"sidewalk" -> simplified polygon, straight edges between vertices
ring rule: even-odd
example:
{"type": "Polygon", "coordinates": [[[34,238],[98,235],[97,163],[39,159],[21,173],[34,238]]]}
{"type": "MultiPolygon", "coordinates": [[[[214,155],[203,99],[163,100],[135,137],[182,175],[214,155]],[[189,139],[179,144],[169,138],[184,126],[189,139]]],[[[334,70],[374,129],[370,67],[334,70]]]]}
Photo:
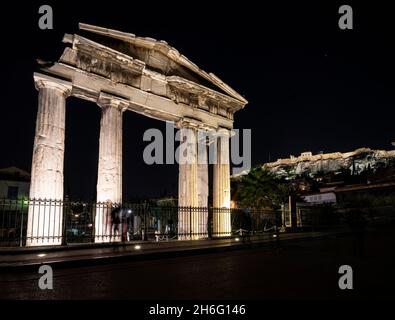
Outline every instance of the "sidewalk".
{"type": "Polygon", "coordinates": [[[67,267],[108,263],[162,258],[228,251],[229,250],[239,250],[245,248],[261,246],[274,249],[283,244],[300,240],[312,239],[339,235],[339,230],[327,232],[281,233],[278,238],[272,234],[265,234],[261,236],[254,236],[248,241],[243,242],[241,238],[237,242],[236,238],[226,239],[183,241],[174,240],[170,241],[151,242],[143,241],[125,244],[107,244],[98,246],[93,244],[86,245],[70,245],[66,247],[51,247],[41,248],[37,247],[23,248],[4,248],[0,249],[0,270],[4,271],[8,270],[12,271],[30,269],[35,269],[42,264],[49,264],[59,267],[67,267]]]}

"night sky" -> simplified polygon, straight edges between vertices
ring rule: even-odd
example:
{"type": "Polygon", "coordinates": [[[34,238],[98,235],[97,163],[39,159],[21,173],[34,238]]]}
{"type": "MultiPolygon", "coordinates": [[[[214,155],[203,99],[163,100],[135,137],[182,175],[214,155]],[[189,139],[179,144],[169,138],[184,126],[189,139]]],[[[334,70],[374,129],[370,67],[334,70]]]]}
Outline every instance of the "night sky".
{"type": "MultiPolygon", "coordinates": [[[[256,164],[306,151],[319,152],[349,151],[361,147],[391,149],[391,141],[395,140],[394,23],[393,13],[388,6],[374,2],[363,8],[360,3],[333,2],[326,6],[315,3],[296,4],[258,5],[257,1],[229,2],[207,2],[196,1],[170,2],[143,1],[141,5],[133,1],[49,1],[26,4],[22,2],[2,3],[2,36],[1,40],[2,70],[2,89],[0,121],[1,167],[14,166],[30,171],[38,95],[31,76],[36,69],[36,58],[53,61],[59,58],[65,46],[61,41],[64,33],[78,33],[78,22],[84,22],[166,41],[204,70],[215,74],[250,101],[245,109],[236,113],[234,128],[252,128],[252,163],[256,164]],[[354,30],[340,30],[338,26],[338,7],[343,4],[351,4],[354,11],[354,30]],[[51,4],[54,12],[54,30],[40,30],[37,23],[39,18],[38,9],[41,4],[51,4]]],[[[65,171],[65,190],[74,199],[94,199],[97,169],[100,110],[95,104],[69,97],[67,104],[65,171]]],[[[142,156],[146,143],[142,139],[144,131],[149,128],[165,129],[164,123],[128,111],[124,116],[124,199],[177,193],[178,165],[145,166],[142,156]]]]}

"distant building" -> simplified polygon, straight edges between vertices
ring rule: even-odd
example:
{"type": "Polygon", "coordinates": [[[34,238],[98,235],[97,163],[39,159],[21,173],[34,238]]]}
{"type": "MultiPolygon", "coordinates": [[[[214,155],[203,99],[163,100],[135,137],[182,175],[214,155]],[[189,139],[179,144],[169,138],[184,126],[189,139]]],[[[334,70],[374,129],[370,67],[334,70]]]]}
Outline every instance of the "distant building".
{"type": "Polygon", "coordinates": [[[303,198],[307,203],[312,204],[336,204],[337,200],[335,192],[336,188],[322,188],[319,193],[308,194],[308,195],[303,196],[303,198]]]}
{"type": "MultiPolygon", "coordinates": [[[[304,158],[308,158],[312,157],[312,152],[308,151],[310,152],[305,152],[301,153],[301,157],[304,158]]],[[[292,157],[291,158],[292,160],[292,157]]]]}
{"type": "Polygon", "coordinates": [[[303,198],[307,203],[314,204],[336,204],[336,194],[333,192],[329,192],[327,193],[318,193],[305,196],[303,198]]]}
{"type": "Polygon", "coordinates": [[[371,197],[388,196],[395,197],[395,181],[387,181],[389,182],[377,183],[373,183],[357,185],[353,185],[338,187],[336,189],[337,201],[340,203],[349,201],[353,199],[358,199],[360,200],[365,199],[370,196],[371,197]]]}
{"type": "Polygon", "coordinates": [[[306,203],[314,205],[323,204],[339,204],[346,203],[351,200],[360,199],[360,200],[365,199],[370,196],[395,196],[395,183],[393,180],[392,182],[348,185],[346,186],[337,186],[325,188],[320,188],[319,192],[304,195],[303,198],[306,203]]]}
{"type": "Polygon", "coordinates": [[[23,170],[16,167],[10,167],[6,168],[0,169],[0,198],[14,199],[29,198],[30,178],[30,174],[23,170]]]}

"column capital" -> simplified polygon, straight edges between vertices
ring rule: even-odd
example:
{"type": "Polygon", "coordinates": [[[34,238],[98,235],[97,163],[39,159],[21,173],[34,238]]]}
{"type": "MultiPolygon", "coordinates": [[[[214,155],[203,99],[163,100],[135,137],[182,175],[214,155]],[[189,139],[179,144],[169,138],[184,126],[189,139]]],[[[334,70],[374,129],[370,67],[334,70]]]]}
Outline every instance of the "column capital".
{"type": "Polygon", "coordinates": [[[97,101],[97,103],[101,108],[110,106],[113,107],[118,108],[121,112],[125,111],[128,107],[130,103],[129,100],[114,95],[108,94],[104,92],[100,92],[99,97],[97,101]]]}
{"type": "Polygon", "coordinates": [[[218,136],[225,137],[229,137],[229,138],[233,136],[234,134],[233,130],[228,128],[219,127],[216,132],[217,137],[218,136]]]}
{"type": "Polygon", "coordinates": [[[182,118],[176,122],[175,123],[175,127],[179,129],[183,128],[194,129],[199,129],[200,123],[201,125],[200,121],[193,119],[182,118]]]}
{"type": "Polygon", "coordinates": [[[200,120],[187,117],[184,117],[179,120],[175,122],[175,127],[179,129],[184,128],[188,128],[200,130],[205,131],[210,131],[215,130],[215,128],[209,125],[208,125],[200,120]]]}
{"type": "Polygon", "coordinates": [[[38,73],[34,73],[34,77],[35,85],[36,89],[39,90],[43,88],[47,88],[54,89],[60,91],[62,95],[66,97],[70,95],[71,93],[72,88],[72,84],[70,82],[60,79],[38,73]]]}

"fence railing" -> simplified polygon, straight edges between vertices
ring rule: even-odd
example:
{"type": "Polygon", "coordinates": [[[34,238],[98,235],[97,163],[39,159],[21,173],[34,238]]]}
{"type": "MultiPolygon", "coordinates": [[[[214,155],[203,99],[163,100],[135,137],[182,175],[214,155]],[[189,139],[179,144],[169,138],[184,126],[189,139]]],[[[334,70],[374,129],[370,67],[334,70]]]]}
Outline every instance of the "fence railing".
{"type": "Polygon", "coordinates": [[[91,243],[177,240],[191,240],[226,237],[243,234],[256,235],[279,231],[291,226],[291,220],[295,220],[296,226],[301,230],[314,230],[337,226],[360,226],[366,220],[375,221],[389,219],[395,221],[395,208],[391,208],[345,209],[337,209],[330,207],[323,207],[297,208],[295,213],[296,219],[291,219],[291,214],[283,210],[230,209],[224,208],[161,206],[149,204],[124,203],[120,204],[50,200],[46,199],[0,199],[0,247],[59,245],[91,243]]]}
{"type": "Polygon", "coordinates": [[[82,243],[128,242],[137,241],[189,240],[226,237],[238,234],[242,232],[256,234],[271,232],[282,226],[281,212],[272,210],[231,209],[223,208],[193,207],[161,206],[146,204],[124,203],[120,204],[66,201],[42,199],[0,199],[0,247],[42,245],[62,245],[82,243]]]}

